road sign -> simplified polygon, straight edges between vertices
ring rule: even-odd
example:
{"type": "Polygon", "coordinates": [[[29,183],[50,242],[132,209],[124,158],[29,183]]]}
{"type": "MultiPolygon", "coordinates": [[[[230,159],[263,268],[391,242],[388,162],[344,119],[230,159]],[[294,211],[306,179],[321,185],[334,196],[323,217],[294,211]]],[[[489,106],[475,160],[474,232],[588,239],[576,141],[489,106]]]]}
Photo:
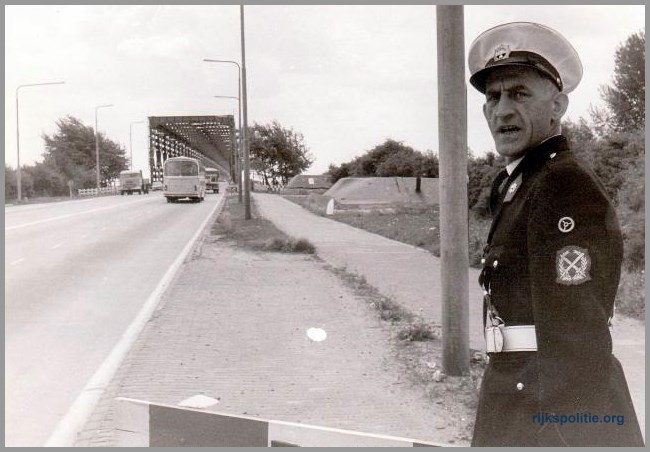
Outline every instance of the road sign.
{"type": "Polygon", "coordinates": [[[354,431],[315,426],[297,423],[271,420],[256,417],[230,414],[159,404],[127,398],[116,398],[116,415],[117,447],[333,447],[440,447],[441,445],[428,442],[398,437],[363,433],[354,431]]]}

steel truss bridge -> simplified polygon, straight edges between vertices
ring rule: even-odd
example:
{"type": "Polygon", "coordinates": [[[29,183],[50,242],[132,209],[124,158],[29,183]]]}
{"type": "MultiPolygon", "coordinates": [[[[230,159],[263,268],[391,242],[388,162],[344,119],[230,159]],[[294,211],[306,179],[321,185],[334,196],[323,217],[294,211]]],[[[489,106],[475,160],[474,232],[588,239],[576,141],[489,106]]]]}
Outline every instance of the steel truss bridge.
{"type": "Polygon", "coordinates": [[[219,169],[223,176],[234,178],[234,173],[236,154],[236,136],[234,115],[224,116],[175,116],[149,117],[149,161],[152,181],[163,181],[163,163],[170,157],[184,156],[200,159],[206,167],[213,167],[219,169]]]}

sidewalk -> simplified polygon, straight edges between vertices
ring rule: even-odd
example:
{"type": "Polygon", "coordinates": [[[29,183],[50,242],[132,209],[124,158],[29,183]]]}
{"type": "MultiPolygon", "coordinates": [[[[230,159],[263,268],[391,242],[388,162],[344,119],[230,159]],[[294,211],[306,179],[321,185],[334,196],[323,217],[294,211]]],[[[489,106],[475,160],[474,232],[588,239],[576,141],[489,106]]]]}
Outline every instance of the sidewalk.
{"type": "MultiPolygon", "coordinates": [[[[122,396],[174,405],[198,393],[221,400],[212,410],[374,433],[406,437],[443,444],[468,445],[467,438],[458,438],[446,427],[462,420],[451,418],[443,406],[430,403],[422,391],[407,382],[390,349],[390,331],[323,265],[309,257],[271,253],[255,253],[228,246],[208,234],[185,265],[121,367],[79,439],[77,446],[114,446],[112,398],[122,396]],[[311,342],[304,334],[309,327],[321,327],[329,334],[324,342],[311,342]]],[[[414,313],[421,311],[426,320],[440,322],[439,260],[428,252],[312,214],[277,195],[253,193],[260,214],[274,222],[277,227],[295,238],[308,238],[317,248],[318,256],[330,265],[364,277],[370,285],[414,313]]],[[[615,353],[622,362],[643,431],[645,419],[645,325],[635,320],[620,318],[614,329],[615,353]]],[[[476,282],[479,272],[470,268],[470,347],[481,350],[481,293],[476,282]]]]}

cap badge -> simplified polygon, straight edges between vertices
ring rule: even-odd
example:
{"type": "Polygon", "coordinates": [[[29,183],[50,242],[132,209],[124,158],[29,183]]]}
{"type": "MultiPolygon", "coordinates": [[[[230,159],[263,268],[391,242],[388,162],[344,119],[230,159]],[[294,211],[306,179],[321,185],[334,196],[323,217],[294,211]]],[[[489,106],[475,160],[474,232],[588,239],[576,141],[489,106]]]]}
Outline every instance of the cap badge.
{"type": "Polygon", "coordinates": [[[510,48],[509,46],[505,44],[500,44],[502,45],[497,46],[495,50],[494,57],[494,62],[499,61],[508,58],[510,54],[510,48]]]}

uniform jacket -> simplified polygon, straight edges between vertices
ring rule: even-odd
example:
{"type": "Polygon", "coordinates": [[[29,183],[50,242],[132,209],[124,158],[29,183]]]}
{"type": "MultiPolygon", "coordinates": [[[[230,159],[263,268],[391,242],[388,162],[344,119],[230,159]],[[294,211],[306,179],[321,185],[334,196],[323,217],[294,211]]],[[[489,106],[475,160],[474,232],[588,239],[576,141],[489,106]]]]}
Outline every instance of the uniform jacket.
{"type": "Polygon", "coordinates": [[[608,323],[613,314],[613,305],[618,285],[623,252],[621,232],[614,210],[602,185],[593,173],[579,163],[569,149],[565,137],[555,136],[529,151],[507,180],[495,180],[491,199],[493,219],[485,252],[481,283],[489,288],[493,305],[506,325],[536,325],[537,352],[512,352],[492,353],[482,382],[479,405],[472,444],[478,446],[644,445],[623,372],[619,362],[612,355],[612,344],[608,323]],[[594,414],[603,420],[605,416],[624,416],[611,423],[594,422],[594,414]],[[575,416],[561,425],[548,416],[575,416]]]}

